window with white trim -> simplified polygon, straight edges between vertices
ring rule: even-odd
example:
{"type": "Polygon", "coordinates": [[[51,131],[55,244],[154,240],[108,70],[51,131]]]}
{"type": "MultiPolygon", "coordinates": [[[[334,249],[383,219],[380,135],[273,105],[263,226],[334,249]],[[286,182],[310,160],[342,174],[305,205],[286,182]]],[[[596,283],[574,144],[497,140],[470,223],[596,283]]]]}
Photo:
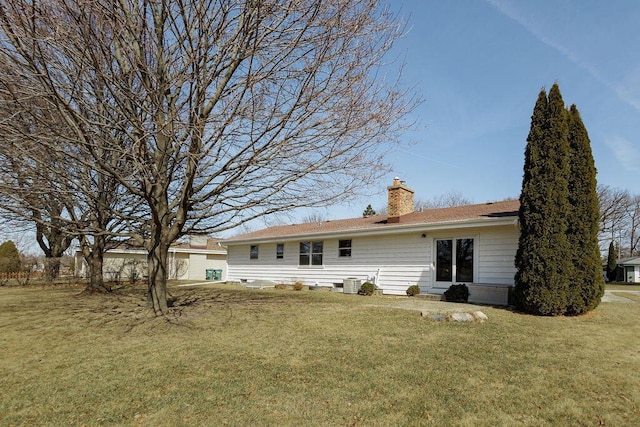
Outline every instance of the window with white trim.
{"type": "Polygon", "coordinates": [[[278,243],[276,246],[276,259],[283,259],[284,257],[284,244],[282,243],[278,243]]]}
{"type": "Polygon", "coordinates": [[[461,283],[471,283],[474,279],[474,239],[470,238],[464,238],[460,239],[446,239],[436,240],[436,282],[461,283]]]}
{"type": "Polygon", "coordinates": [[[312,242],[300,242],[300,246],[299,263],[300,266],[323,266],[323,241],[314,241],[312,242]]]}
{"type": "Polygon", "coordinates": [[[257,245],[251,245],[250,248],[250,259],[253,260],[257,260],[259,256],[259,246],[257,245]]]}
{"type": "Polygon", "coordinates": [[[352,240],[348,239],[350,240],[339,240],[339,257],[351,257],[352,251],[352,240]]]}

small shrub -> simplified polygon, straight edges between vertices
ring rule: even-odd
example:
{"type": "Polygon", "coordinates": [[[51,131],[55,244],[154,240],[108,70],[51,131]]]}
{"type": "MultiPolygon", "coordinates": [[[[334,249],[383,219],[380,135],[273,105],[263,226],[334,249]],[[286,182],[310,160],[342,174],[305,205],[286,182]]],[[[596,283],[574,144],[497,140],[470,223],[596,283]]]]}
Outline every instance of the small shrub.
{"type": "Polygon", "coordinates": [[[276,289],[281,290],[287,289],[287,285],[285,284],[277,284],[273,287],[276,289]]]}
{"type": "Polygon", "coordinates": [[[450,286],[444,294],[446,301],[451,302],[458,302],[467,303],[469,295],[469,290],[466,284],[455,284],[450,286]]]}
{"type": "Polygon", "coordinates": [[[376,285],[372,283],[367,281],[362,284],[358,292],[358,294],[368,296],[372,295],[376,289],[376,285]]]}
{"type": "Polygon", "coordinates": [[[304,285],[300,282],[295,282],[293,285],[293,289],[297,291],[299,291],[303,289],[304,287],[304,285]]]}
{"type": "Polygon", "coordinates": [[[418,285],[411,285],[408,289],[407,287],[406,294],[409,296],[414,296],[420,294],[420,289],[418,285]]]}

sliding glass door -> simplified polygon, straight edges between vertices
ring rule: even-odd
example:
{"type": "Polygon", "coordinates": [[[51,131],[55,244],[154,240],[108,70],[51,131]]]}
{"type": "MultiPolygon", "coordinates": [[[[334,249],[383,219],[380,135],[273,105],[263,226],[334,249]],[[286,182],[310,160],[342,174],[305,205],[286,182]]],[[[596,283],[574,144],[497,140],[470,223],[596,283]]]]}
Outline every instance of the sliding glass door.
{"type": "Polygon", "coordinates": [[[453,283],[471,283],[474,279],[474,239],[470,238],[464,238],[460,239],[438,239],[435,244],[436,254],[436,282],[453,283]]]}

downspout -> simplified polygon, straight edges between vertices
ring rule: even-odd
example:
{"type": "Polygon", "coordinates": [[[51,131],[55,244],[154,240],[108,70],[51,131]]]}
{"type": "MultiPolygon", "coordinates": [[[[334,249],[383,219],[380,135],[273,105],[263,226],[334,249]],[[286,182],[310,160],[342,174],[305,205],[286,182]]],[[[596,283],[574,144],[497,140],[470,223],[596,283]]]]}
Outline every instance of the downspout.
{"type": "Polygon", "coordinates": [[[177,280],[176,256],[176,252],[175,248],[169,248],[169,253],[171,261],[170,266],[170,271],[169,278],[173,280],[177,280]]]}

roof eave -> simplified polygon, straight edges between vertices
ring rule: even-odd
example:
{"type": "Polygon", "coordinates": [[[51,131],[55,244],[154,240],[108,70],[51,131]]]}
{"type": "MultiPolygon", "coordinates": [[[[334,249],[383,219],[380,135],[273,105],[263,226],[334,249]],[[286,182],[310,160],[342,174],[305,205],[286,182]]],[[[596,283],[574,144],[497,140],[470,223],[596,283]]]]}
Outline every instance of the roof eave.
{"type": "Polygon", "coordinates": [[[415,223],[403,225],[401,224],[386,228],[378,228],[358,229],[323,232],[296,234],[264,237],[242,238],[224,240],[224,244],[228,246],[252,243],[273,243],[306,239],[331,238],[347,236],[353,237],[373,236],[395,234],[401,234],[413,232],[426,232],[443,230],[495,226],[513,225],[518,226],[518,216],[510,216],[498,218],[449,221],[433,223],[415,223]]]}

